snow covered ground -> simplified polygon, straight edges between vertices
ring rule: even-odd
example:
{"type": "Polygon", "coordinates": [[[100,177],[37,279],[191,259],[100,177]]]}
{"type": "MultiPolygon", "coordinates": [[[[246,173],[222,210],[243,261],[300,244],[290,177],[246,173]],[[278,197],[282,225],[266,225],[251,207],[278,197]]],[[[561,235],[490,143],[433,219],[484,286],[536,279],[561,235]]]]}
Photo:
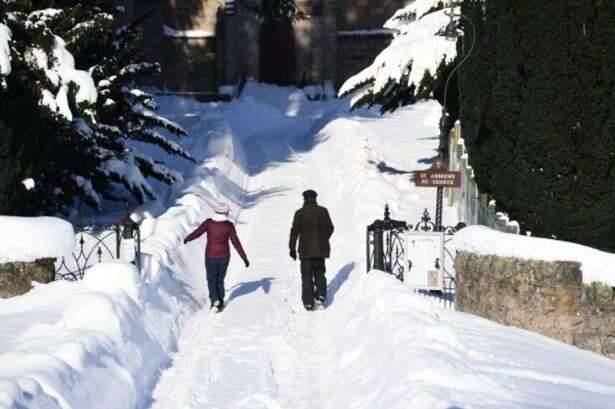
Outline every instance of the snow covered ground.
{"type": "MultiPolygon", "coordinates": [[[[128,264],[101,264],[80,283],[56,283],[38,287],[23,297],[0,301],[0,408],[124,408],[157,409],[186,408],[322,409],[431,408],[615,408],[615,362],[537,335],[438,307],[432,300],[413,294],[391,276],[377,272],[365,274],[365,226],[381,216],[386,203],[391,205],[392,217],[415,223],[425,207],[434,208],[435,191],[414,188],[407,172],[428,167],[436,154],[439,105],[425,102],[384,117],[365,111],[348,112],[348,100],[309,103],[301,91],[248,84],[242,100],[227,104],[205,104],[169,97],[162,98],[163,111],[194,135],[182,143],[201,162],[195,169],[183,169],[185,181],[169,191],[164,201],[143,212],[145,267],[141,277],[128,264]],[[301,192],[308,187],[319,191],[319,201],[329,208],[336,230],[332,239],[333,255],[328,264],[329,309],[308,314],[301,306],[298,267],[288,256],[287,241],[293,212],[301,205],[301,192]],[[228,306],[222,314],[212,314],[204,307],[203,238],[185,246],[179,243],[186,233],[211,214],[211,206],[218,200],[228,201],[252,265],[247,269],[234,256],[227,276],[228,306]]],[[[457,222],[453,209],[445,208],[445,225],[457,222]]]]}

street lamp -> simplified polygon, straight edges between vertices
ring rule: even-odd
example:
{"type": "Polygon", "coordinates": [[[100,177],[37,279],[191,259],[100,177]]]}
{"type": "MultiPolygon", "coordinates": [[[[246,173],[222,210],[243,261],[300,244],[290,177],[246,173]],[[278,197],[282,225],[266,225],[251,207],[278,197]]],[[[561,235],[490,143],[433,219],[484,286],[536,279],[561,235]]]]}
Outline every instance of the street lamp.
{"type": "MultiPolygon", "coordinates": [[[[468,21],[472,29],[472,44],[468,53],[463,59],[450,73],[445,83],[442,110],[442,114],[439,125],[440,131],[438,154],[438,158],[435,164],[439,167],[447,167],[446,162],[448,150],[448,137],[446,133],[448,116],[447,107],[447,93],[450,80],[459,68],[468,60],[474,49],[476,38],[476,33],[474,24],[470,18],[460,13],[456,15],[452,9],[449,13],[444,12],[450,17],[450,21],[444,29],[437,34],[443,36],[448,40],[455,41],[463,34],[459,34],[458,24],[455,18],[462,18],[468,21]]],[[[435,225],[436,231],[442,231],[443,187],[437,187],[436,210],[436,214],[435,225]]]]}

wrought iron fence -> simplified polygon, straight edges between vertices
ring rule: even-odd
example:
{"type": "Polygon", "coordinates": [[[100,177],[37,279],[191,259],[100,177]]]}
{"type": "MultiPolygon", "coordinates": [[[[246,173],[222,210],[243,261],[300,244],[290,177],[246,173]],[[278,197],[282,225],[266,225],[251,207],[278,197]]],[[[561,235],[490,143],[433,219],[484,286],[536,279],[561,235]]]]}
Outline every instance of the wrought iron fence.
{"type": "Polygon", "coordinates": [[[402,262],[405,251],[405,244],[402,236],[403,232],[409,230],[406,222],[394,220],[390,219],[390,213],[388,205],[385,208],[384,219],[376,221],[367,227],[367,271],[374,269],[381,270],[392,274],[403,282],[405,267],[402,262]]]}
{"type": "MultiPolygon", "coordinates": [[[[408,260],[406,256],[406,244],[404,238],[404,233],[412,231],[419,232],[438,232],[437,228],[426,208],[421,218],[416,224],[410,225],[403,221],[391,220],[389,206],[385,206],[384,220],[377,220],[367,227],[366,243],[367,253],[367,271],[374,269],[380,270],[390,273],[403,282],[405,274],[411,270],[413,265],[412,260],[408,260]]],[[[466,226],[463,222],[455,226],[443,226],[441,231],[444,235],[444,260],[436,260],[436,267],[439,268],[438,263],[442,263],[442,290],[433,291],[429,290],[416,290],[416,292],[441,300],[445,307],[451,308],[454,302],[455,284],[455,278],[451,267],[454,262],[455,256],[447,244],[452,240],[454,234],[460,229],[466,226]]]]}
{"type": "Polygon", "coordinates": [[[73,253],[56,260],[56,271],[55,276],[56,280],[68,280],[75,281],[83,278],[88,268],[103,261],[110,260],[123,260],[132,262],[141,271],[141,241],[139,224],[130,221],[107,225],[91,224],[77,227],[77,247],[73,253]]]}

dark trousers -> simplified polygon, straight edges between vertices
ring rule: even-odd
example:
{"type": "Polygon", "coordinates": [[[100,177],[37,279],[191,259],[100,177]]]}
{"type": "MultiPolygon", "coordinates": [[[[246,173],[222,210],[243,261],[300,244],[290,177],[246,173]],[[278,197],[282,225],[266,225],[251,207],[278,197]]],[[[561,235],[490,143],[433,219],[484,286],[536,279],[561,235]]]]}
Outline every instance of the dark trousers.
{"type": "Polygon", "coordinates": [[[307,259],[301,260],[302,290],[302,298],[304,305],[314,306],[315,298],[324,302],[326,300],[327,290],[327,283],[325,273],[326,272],[325,261],[322,257],[317,259],[307,259]]]}
{"type": "Polygon", "coordinates": [[[210,300],[213,302],[218,300],[223,302],[225,294],[224,281],[229,263],[229,258],[220,259],[206,258],[205,261],[206,273],[210,300]]]}

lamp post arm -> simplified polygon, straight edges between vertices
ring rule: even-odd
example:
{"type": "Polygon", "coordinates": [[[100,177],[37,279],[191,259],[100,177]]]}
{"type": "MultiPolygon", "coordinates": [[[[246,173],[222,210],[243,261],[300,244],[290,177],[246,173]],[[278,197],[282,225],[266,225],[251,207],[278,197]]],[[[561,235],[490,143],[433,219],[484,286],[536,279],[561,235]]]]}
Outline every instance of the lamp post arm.
{"type": "Polygon", "coordinates": [[[472,28],[472,44],[468,53],[458,65],[453,69],[449,75],[445,84],[444,93],[444,109],[446,109],[447,95],[448,86],[450,81],[454,74],[468,59],[471,55],[474,49],[476,41],[476,31],[475,26],[472,20],[468,17],[460,13],[460,17],[468,21],[472,28]]]}

